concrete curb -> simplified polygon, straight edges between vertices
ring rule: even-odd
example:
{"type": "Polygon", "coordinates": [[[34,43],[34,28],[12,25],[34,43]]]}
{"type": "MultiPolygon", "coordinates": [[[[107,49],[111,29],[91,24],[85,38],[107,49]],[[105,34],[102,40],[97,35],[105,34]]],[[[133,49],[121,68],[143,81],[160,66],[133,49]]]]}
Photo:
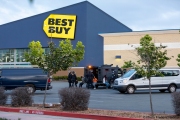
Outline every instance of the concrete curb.
{"type": "Polygon", "coordinates": [[[120,117],[104,116],[97,115],[87,114],[76,113],[66,112],[59,112],[53,111],[37,110],[29,110],[21,108],[16,108],[8,107],[0,106],[0,111],[9,112],[14,112],[28,114],[34,114],[43,115],[58,116],[66,117],[79,118],[93,119],[102,120],[113,120],[111,119],[116,120],[142,120],[144,119],[128,118],[120,117]]]}

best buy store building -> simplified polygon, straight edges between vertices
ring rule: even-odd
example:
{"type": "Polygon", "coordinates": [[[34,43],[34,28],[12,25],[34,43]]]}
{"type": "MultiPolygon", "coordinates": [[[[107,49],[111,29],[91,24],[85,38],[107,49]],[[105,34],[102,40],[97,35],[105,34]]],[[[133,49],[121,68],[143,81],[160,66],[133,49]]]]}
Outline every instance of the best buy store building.
{"type": "Polygon", "coordinates": [[[166,47],[167,52],[167,56],[172,58],[167,62],[166,68],[167,67],[177,67],[177,63],[176,58],[177,60],[177,55],[180,54],[180,35],[179,30],[163,30],[159,31],[150,31],[132,32],[114,33],[100,34],[104,39],[104,63],[108,64],[112,63],[116,65],[122,66],[124,62],[124,61],[128,61],[130,60],[134,62],[137,62],[138,59],[137,54],[135,50],[135,48],[140,46],[140,39],[146,35],[147,34],[149,34],[152,38],[152,40],[157,46],[161,44],[168,47],[166,47]]]}
{"type": "MultiPolygon", "coordinates": [[[[77,41],[81,41],[85,46],[85,54],[84,59],[80,62],[76,68],[74,68],[78,75],[82,75],[82,72],[77,72],[82,68],[89,65],[99,66],[105,64],[111,64],[121,66],[124,60],[131,58],[130,51],[126,44],[138,44],[140,38],[147,33],[145,32],[132,32],[131,29],[104,12],[89,2],[85,1],[79,3],[51,11],[40,14],[30,17],[16,21],[1,25],[0,26],[0,67],[3,67],[11,65],[18,66],[31,66],[26,61],[23,56],[24,52],[28,50],[28,46],[29,42],[33,41],[40,41],[42,45],[46,52],[48,48],[48,43],[51,39],[56,45],[59,45],[59,41],[63,39],[67,38],[71,39],[74,46],[76,45],[77,41]],[[120,61],[116,61],[115,57],[121,57],[120,61]],[[139,36],[135,35],[138,34],[139,36]]],[[[159,42],[167,42],[170,44],[179,41],[178,32],[170,34],[165,32],[160,37],[154,38],[159,42]],[[170,36],[168,40],[163,39],[168,35],[170,36]]],[[[174,61],[171,62],[167,65],[172,65],[174,61]]],[[[67,75],[67,71],[61,74],[67,75]]],[[[154,33],[159,32],[164,32],[162,31],[154,31],[154,33]]],[[[178,50],[178,48],[174,48],[177,50],[178,50]]]]}

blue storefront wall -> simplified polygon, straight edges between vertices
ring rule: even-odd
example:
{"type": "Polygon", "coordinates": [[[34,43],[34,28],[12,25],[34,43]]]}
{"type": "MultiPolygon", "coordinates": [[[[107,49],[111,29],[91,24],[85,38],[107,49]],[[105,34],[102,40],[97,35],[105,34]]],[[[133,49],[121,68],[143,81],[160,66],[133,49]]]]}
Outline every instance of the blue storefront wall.
{"type": "MultiPolygon", "coordinates": [[[[43,30],[43,23],[46,18],[51,14],[70,14],[77,15],[75,38],[75,39],[71,41],[74,46],[76,45],[77,41],[82,41],[85,46],[85,53],[84,60],[81,61],[78,66],[83,67],[89,65],[94,65],[98,66],[103,64],[103,38],[97,34],[101,33],[122,32],[124,32],[133,31],[127,27],[113,18],[96,7],[87,1],[83,2],[79,3],[58,9],[30,17],[9,23],[8,24],[0,25],[0,49],[10,49],[27,48],[28,44],[33,40],[38,41],[40,41],[43,47],[47,47],[50,40],[51,39],[47,36],[43,30]]],[[[56,45],[58,45],[60,40],[62,40],[63,39],[52,38],[56,45]]]]}
{"type": "Polygon", "coordinates": [[[86,13],[87,19],[87,28],[86,26],[87,33],[86,40],[86,44],[88,47],[87,51],[85,52],[89,54],[87,55],[92,57],[87,57],[86,61],[87,65],[88,63],[94,65],[98,66],[103,64],[99,64],[99,63],[103,63],[104,55],[103,57],[104,50],[103,45],[104,47],[103,38],[97,34],[103,33],[107,33],[122,32],[131,32],[132,30],[115,19],[98,8],[92,4],[87,4],[87,15],[86,13]]]}

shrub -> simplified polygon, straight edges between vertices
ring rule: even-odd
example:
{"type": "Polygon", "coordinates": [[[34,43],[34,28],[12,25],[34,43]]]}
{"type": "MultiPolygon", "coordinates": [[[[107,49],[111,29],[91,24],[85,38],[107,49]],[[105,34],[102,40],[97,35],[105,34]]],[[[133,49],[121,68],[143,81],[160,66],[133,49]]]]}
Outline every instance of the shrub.
{"type": "Polygon", "coordinates": [[[174,111],[176,115],[180,116],[180,92],[175,92],[171,94],[172,98],[172,100],[174,111]]]}
{"type": "Polygon", "coordinates": [[[67,80],[68,76],[53,76],[53,79],[56,80],[67,80]]]}
{"type": "MultiPolygon", "coordinates": [[[[67,80],[68,76],[53,76],[53,80],[67,80]]],[[[81,78],[79,77],[76,78],[78,79],[76,80],[81,81],[81,78]]]]}
{"type": "Polygon", "coordinates": [[[59,97],[61,98],[61,102],[60,102],[62,106],[63,110],[68,110],[72,111],[70,110],[74,111],[87,110],[88,108],[89,101],[90,95],[90,91],[87,89],[73,87],[71,88],[64,88],[60,90],[59,91],[59,97]]]}
{"type": "Polygon", "coordinates": [[[81,81],[81,77],[77,77],[77,80],[80,81],[81,81]]]}
{"type": "Polygon", "coordinates": [[[59,76],[53,76],[53,80],[59,80],[60,79],[59,76]]]}
{"type": "Polygon", "coordinates": [[[0,105],[5,105],[6,104],[7,96],[5,93],[4,87],[0,87],[0,105]]]}
{"type": "Polygon", "coordinates": [[[32,106],[33,101],[32,98],[32,94],[29,94],[27,90],[27,87],[19,87],[15,89],[12,91],[11,97],[12,101],[11,102],[11,106],[15,107],[24,106],[32,106]]]}
{"type": "Polygon", "coordinates": [[[61,76],[60,78],[63,80],[67,80],[68,76],[61,76]]]}

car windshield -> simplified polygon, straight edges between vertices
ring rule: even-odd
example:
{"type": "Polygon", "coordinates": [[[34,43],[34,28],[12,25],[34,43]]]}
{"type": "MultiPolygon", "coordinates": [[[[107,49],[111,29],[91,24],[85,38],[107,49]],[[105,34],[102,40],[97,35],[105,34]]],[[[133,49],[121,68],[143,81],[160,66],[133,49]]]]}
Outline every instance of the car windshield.
{"type": "Polygon", "coordinates": [[[136,70],[132,69],[128,71],[121,77],[123,78],[127,78],[131,76],[135,71],[136,70]]]}

